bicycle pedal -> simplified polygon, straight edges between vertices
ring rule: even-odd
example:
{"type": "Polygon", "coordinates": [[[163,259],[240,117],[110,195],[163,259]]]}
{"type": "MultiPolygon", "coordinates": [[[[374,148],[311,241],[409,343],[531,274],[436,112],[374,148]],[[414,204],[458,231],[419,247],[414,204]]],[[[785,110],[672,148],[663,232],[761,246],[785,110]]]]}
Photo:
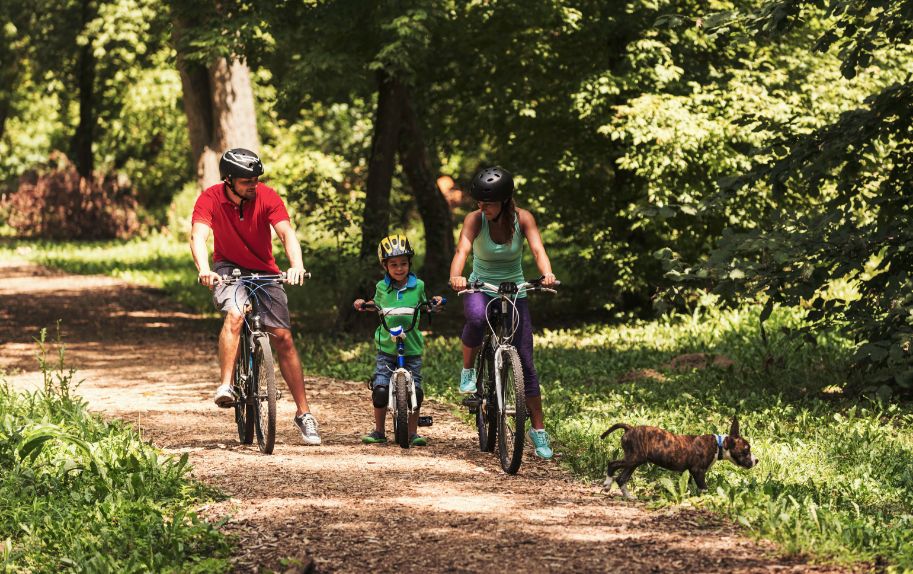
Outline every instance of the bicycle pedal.
{"type": "Polygon", "coordinates": [[[472,408],[477,408],[481,404],[481,400],[476,395],[471,395],[462,399],[462,405],[472,408]]]}
{"type": "Polygon", "coordinates": [[[418,416],[417,426],[422,427],[429,427],[433,425],[433,416],[418,416]]]}

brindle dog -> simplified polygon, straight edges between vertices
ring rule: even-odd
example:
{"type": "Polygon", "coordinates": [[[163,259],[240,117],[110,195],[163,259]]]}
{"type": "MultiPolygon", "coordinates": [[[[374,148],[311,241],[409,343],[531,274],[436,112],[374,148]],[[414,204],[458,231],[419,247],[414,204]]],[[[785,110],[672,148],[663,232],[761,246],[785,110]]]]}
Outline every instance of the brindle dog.
{"type": "Polygon", "coordinates": [[[600,436],[604,439],[615,430],[625,429],[620,442],[624,452],[624,459],[610,462],[607,467],[607,477],[604,484],[604,491],[609,492],[613,483],[617,483],[625,497],[632,498],[626,488],[626,484],[637,467],[648,462],[673,471],[688,471],[700,490],[706,490],[705,474],[716,460],[727,460],[745,468],[753,468],[759,461],[751,452],[749,443],[740,436],[738,421],[733,418],[729,434],[724,436],[710,434],[702,435],[677,435],[658,427],[646,426],[631,426],[623,423],[615,424],[600,436]],[[620,469],[617,479],[613,474],[620,469]]]}

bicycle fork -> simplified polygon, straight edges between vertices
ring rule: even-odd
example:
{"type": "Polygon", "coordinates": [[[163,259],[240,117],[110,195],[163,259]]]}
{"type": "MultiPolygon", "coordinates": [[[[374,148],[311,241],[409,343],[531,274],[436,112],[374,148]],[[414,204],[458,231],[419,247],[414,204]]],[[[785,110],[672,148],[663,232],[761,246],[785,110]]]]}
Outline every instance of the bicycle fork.
{"type": "Polygon", "coordinates": [[[497,347],[494,356],[494,376],[497,400],[498,404],[498,411],[504,413],[508,416],[514,416],[516,413],[516,404],[504,405],[503,388],[503,384],[501,379],[501,375],[505,352],[513,348],[513,345],[502,344],[497,347]]]}

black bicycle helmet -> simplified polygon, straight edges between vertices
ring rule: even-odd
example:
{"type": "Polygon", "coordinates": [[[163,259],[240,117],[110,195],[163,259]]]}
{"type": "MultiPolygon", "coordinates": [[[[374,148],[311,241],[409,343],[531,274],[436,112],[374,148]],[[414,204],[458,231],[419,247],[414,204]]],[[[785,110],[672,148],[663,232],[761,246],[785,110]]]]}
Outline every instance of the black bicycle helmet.
{"type": "Polygon", "coordinates": [[[484,168],[476,173],[472,180],[470,188],[470,194],[475,201],[490,202],[504,202],[511,198],[514,190],[514,182],[511,173],[504,169],[498,166],[484,168]]]}
{"type": "Polygon", "coordinates": [[[393,257],[404,255],[411,259],[414,255],[414,251],[404,233],[393,233],[383,238],[379,243],[377,252],[379,261],[383,264],[384,261],[393,257]]]}
{"type": "Polygon", "coordinates": [[[263,165],[257,154],[252,151],[242,148],[234,148],[225,152],[222,156],[219,163],[220,176],[223,180],[228,179],[230,180],[236,177],[241,178],[249,178],[258,177],[264,173],[263,165]]]}

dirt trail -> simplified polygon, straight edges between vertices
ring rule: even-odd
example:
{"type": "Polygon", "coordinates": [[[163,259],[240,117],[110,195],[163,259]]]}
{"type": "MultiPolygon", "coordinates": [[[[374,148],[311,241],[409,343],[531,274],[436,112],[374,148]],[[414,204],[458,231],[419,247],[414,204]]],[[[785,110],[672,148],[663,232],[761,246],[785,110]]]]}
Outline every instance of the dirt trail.
{"type": "Polygon", "coordinates": [[[85,381],[79,390],[95,410],[133,422],[157,445],[170,453],[189,453],[195,477],[224,491],[231,498],[202,510],[207,518],[230,517],[225,529],[239,535],[247,546],[234,559],[238,572],[280,568],[279,559],[310,554],[320,572],[433,572],[526,571],[531,572],[680,571],[713,572],[798,571],[830,572],[835,568],[809,565],[798,559],[777,557],[770,545],[748,540],[729,524],[698,512],[651,512],[640,505],[598,495],[553,464],[526,458],[518,476],[504,476],[493,456],[480,454],[473,446],[474,430],[458,421],[447,406],[431,403],[426,411],[434,415],[435,425],[427,430],[431,446],[404,451],[396,446],[364,446],[358,438],[370,425],[370,399],[363,384],[312,377],[305,379],[313,409],[321,427],[324,446],[304,447],[292,425],[293,406],[287,392],[281,402],[275,455],[263,456],[253,447],[238,446],[231,413],[210,403],[218,366],[214,355],[217,324],[194,315],[155,292],[106,277],[67,275],[24,263],[0,261],[0,369],[12,370],[11,383],[22,388],[38,385],[33,337],[60,318],[68,362],[85,381]]]}

